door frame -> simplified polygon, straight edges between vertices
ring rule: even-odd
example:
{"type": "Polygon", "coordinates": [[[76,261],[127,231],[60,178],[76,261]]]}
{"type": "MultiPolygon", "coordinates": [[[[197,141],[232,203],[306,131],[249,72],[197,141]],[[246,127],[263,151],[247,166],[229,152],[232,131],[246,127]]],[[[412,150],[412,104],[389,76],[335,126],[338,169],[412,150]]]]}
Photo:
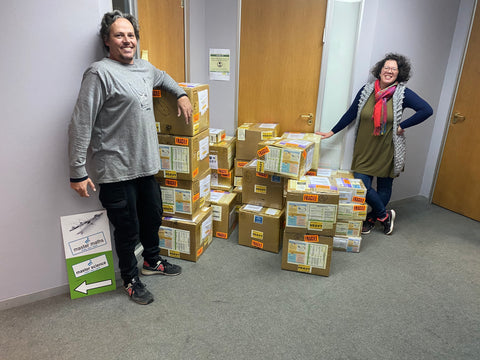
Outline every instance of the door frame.
{"type": "Polygon", "coordinates": [[[452,118],[461,78],[468,48],[476,12],[480,10],[478,7],[478,0],[474,1],[473,9],[468,27],[468,32],[463,46],[461,60],[455,78],[455,85],[449,104],[449,108],[446,120],[443,125],[443,131],[439,151],[437,156],[435,168],[429,195],[429,203],[432,204],[440,168],[449,131],[450,126],[450,122],[452,118]]]}

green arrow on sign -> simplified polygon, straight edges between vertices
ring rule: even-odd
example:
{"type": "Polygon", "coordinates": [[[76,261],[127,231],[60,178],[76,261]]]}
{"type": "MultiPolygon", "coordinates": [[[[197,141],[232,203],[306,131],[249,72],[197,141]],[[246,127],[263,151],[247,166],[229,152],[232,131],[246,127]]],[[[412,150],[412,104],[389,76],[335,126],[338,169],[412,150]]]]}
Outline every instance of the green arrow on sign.
{"type": "Polygon", "coordinates": [[[112,284],[112,280],[109,279],[109,280],[102,281],[94,283],[88,284],[85,281],[75,289],[75,291],[80,292],[84,294],[88,294],[88,290],[95,289],[102,287],[108,286],[112,284]]]}

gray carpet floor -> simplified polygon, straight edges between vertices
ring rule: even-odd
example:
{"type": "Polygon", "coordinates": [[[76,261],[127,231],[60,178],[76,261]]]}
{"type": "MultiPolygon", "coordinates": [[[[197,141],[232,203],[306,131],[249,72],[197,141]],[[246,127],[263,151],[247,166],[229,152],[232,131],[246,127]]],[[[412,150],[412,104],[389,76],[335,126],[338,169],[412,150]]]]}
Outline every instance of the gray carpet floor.
{"type": "Polygon", "coordinates": [[[66,294],[0,312],[0,359],[223,359],[480,359],[480,223],[431,204],[425,198],[416,197],[391,204],[398,214],[395,229],[391,236],[384,236],[380,228],[364,236],[360,254],[334,252],[330,276],[324,277],[281,270],[281,254],[270,253],[238,245],[238,230],[227,240],[216,238],[197,263],[178,260],[172,261],[183,266],[183,275],[175,277],[152,276],[142,278],[155,297],[155,302],[147,306],[138,305],[129,300],[120,287],[115,291],[73,300],[66,294]]]}

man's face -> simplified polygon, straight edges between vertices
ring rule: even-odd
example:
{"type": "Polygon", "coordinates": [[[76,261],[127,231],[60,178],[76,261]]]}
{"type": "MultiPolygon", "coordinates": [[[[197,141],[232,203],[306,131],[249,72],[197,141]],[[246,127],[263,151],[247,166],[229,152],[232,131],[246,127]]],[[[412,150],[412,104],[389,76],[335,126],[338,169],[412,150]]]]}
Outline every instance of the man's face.
{"type": "Polygon", "coordinates": [[[126,18],[118,18],[111,26],[109,36],[105,43],[109,48],[109,58],[125,64],[133,64],[134,55],[136,49],[137,41],[132,24],[126,18]]]}

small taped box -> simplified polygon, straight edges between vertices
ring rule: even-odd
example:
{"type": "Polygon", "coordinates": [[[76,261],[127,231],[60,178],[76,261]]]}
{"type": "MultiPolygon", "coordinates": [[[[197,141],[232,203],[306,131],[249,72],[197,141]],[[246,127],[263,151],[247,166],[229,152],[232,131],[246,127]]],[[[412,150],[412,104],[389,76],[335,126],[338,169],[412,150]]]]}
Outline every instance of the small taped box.
{"type": "Polygon", "coordinates": [[[284,211],[282,210],[248,204],[244,204],[239,210],[239,231],[238,240],[240,245],[259,249],[275,253],[279,252],[282,244],[281,239],[283,231],[284,215],[284,211]]]}
{"type": "Polygon", "coordinates": [[[259,160],[257,164],[257,171],[264,173],[277,175],[289,178],[298,179],[306,174],[311,168],[313,159],[314,147],[314,143],[306,140],[284,139],[276,141],[263,141],[258,144],[257,159],[259,160]]]}
{"type": "Polygon", "coordinates": [[[211,191],[211,196],[210,194],[213,219],[213,236],[219,238],[228,239],[238,220],[238,215],[236,211],[236,200],[237,194],[233,193],[217,191],[211,191]]]}
{"type": "Polygon", "coordinates": [[[220,129],[210,128],[209,131],[210,140],[209,140],[211,145],[216,144],[221,142],[225,139],[226,135],[225,131],[224,129],[220,129]]]}
{"type": "Polygon", "coordinates": [[[368,204],[346,203],[339,203],[338,208],[337,217],[338,221],[343,221],[358,220],[362,221],[366,220],[367,214],[368,204]]]}
{"type": "Polygon", "coordinates": [[[335,236],[333,239],[333,249],[336,251],[343,251],[348,252],[359,253],[362,240],[362,238],[360,237],[345,237],[335,236]]]}
{"type": "Polygon", "coordinates": [[[306,140],[310,141],[314,143],[314,149],[311,168],[312,169],[316,170],[318,167],[320,157],[321,141],[321,135],[313,133],[307,133],[289,132],[285,132],[282,136],[283,139],[306,140]]]}
{"type": "Polygon", "coordinates": [[[237,135],[236,154],[237,158],[250,161],[256,157],[257,145],[260,141],[270,139],[279,136],[280,126],[278,123],[245,123],[237,128],[237,135]]]}
{"type": "Polygon", "coordinates": [[[360,237],[362,229],[363,221],[355,220],[337,220],[336,227],[335,236],[352,237],[360,237]]]}
{"type": "Polygon", "coordinates": [[[212,211],[211,207],[203,207],[192,220],[169,217],[163,217],[162,221],[162,225],[159,230],[159,237],[160,255],[196,262],[212,242],[212,211]]]}
{"type": "Polygon", "coordinates": [[[339,192],[339,202],[344,203],[344,202],[351,203],[355,203],[364,204],[366,200],[366,196],[367,190],[364,185],[361,179],[337,177],[338,178],[334,178],[337,188],[339,192]]]}
{"type": "Polygon", "coordinates": [[[307,234],[291,233],[286,229],[284,234],[283,241],[282,259],[281,268],[287,270],[329,277],[330,271],[333,246],[333,237],[325,236],[321,236],[314,234],[307,234]]]}
{"type": "Polygon", "coordinates": [[[226,136],[223,141],[214,144],[210,143],[209,150],[209,158],[210,168],[218,170],[228,171],[233,168],[234,164],[235,150],[235,137],[226,136]]]}

